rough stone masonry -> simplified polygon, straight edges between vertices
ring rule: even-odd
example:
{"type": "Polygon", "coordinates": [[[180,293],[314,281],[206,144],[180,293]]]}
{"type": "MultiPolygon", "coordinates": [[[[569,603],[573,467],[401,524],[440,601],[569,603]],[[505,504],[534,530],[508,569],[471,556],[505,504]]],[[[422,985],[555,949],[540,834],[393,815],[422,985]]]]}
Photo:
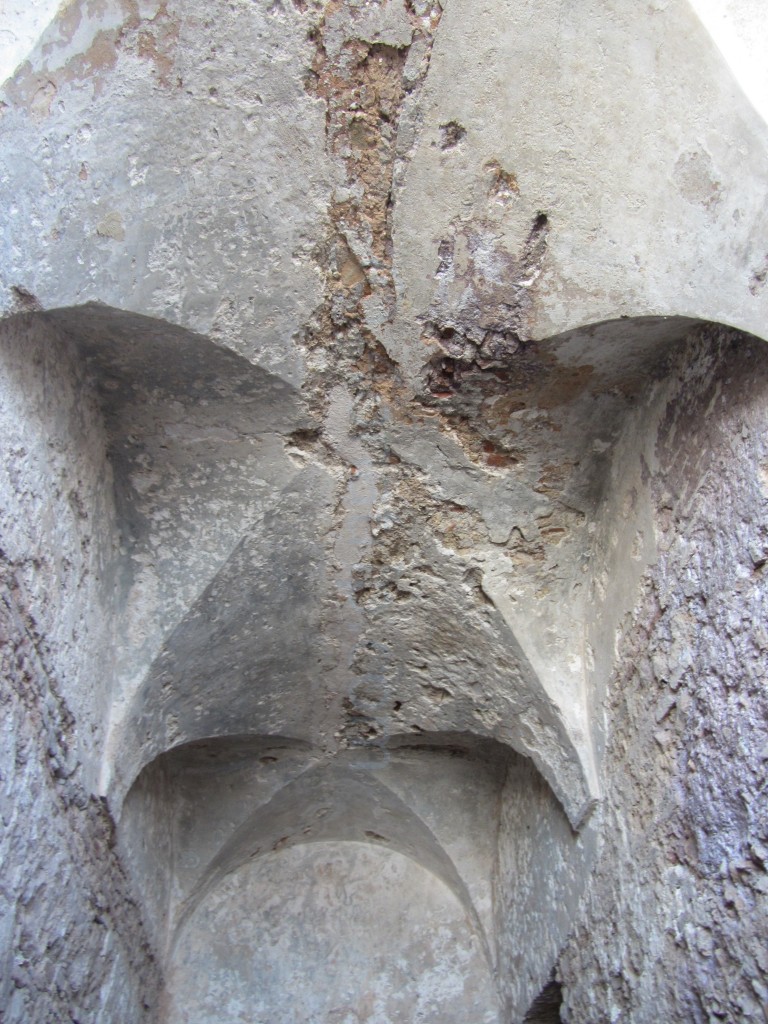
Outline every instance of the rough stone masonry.
{"type": "Polygon", "coordinates": [[[744,50],[719,49],[703,0],[207,0],[39,0],[10,6],[0,36],[7,77],[0,92],[0,440],[0,656],[0,1017],[9,1024],[62,1021],[179,1024],[473,1024],[763,1021],[768,1018],[768,694],[766,689],[768,520],[768,125],[738,83],[761,56],[765,17],[754,0],[731,0],[721,15],[744,50]]]}

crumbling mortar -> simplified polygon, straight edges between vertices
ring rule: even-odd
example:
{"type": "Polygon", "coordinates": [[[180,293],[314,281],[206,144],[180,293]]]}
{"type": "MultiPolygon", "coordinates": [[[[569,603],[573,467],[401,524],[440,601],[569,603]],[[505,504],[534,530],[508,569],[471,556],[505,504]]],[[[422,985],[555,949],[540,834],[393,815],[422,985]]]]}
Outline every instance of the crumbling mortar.
{"type": "Polygon", "coordinates": [[[397,368],[366,324],[362,301],[373,294],[393,313],[396,299],[392,274],[392,197],[399,121],[405,96],[417,92],[426,73],[431,45],[442,12],[439,4],[408,3],[408,10],[415,37],[426,41],[426,55],[418,76],[407,82],[403,72],[410,48],[355,39],[353,24],[339,54],[331,59],[324,43],[328,20],[344,10],[343,0],[330,0],[309,34],[317,52],[306,86],[309,93],[324,100],[326,111],[326,136],[329,155],[344,172],[343,198],[337,197],[330,206],[328,232],[314,254],[326,281],[325,296],[300,340],[310,352],[319,347],[333,354],[333,366],[311,374],[306,390],[311,395],[329,390],[329,383],[356,381],[361,388],[371,385],[364,370],[374,369],[374,387],[389,400],[402,398],[404,393],[397,368]]]}
{"type": "MultiPolygon", "coordinates": [[[[308,91],[325,102],[326,150],[342,176],[330,208],[328,230],[313,254],[325,281],[325,297],[298,340],[307,352],[308,375],[303,389],[318,424],[327,417],[331,392],[341,386],[353,396],[350,437],[362,443],[376,466],[387,465],[388,447],[380,438],[382,423],[377,404],[384,400],[396,416],[408,417],[408,399],[397,367],[366,323],[363,303],[373,295],[393,315],[395,306],[395,290],[392,272],[392,191],[396,170],[398,127],[406,96],[413,97],[426,73],[431,42],[442,12],[438,4],[409,3],[408,14],[414,37],[428,45],[418,74],[406,82],[405,70],[410,48],[357,39],[351,21],[341,49],[332,58],[325,41],[330,20],[345,15],[343,0],[331,0],[322,7],[314,6],[316,19],[309,36],[315,47],[315,60],[305,83],[308,91]]],[[[349,695],[340,702],[344,721],[334,737],[341,746],[375,739],[378,728],[349,695]]],[[[345,514],[346,485],[341,487],[332,517],[338,537],[342,533],[345,514]]],[[[345,476],[353,480],[359,469],[332,447],[337,464],[345,462],[345,476]]],[[[321,429],[310,444],[316,454],[321,446],[327,460],[328,446],[321,429]]],[[[361,594],[354,580],[354,567],[336,566],[340,573],[352,572],[355,601],[360,604],[361,594]]],[[[353,655],[350,668],[354,679],[357,663],[353,655]]]]}
{"type": "MultiPolygon", "coordinates": [[[[325,101],[328,154],[343,168],[345,197],[330,205],[328,232],[314,254],[326,280],[325,297],[298,340],[308,352],[309,375],[304,389],[315,417],[322,421],[327,408],[326,397],[338,383],[352,388],[358,410],[358,434],[379,461],[385,456],[378,439],[381,423],[367,396],[374,393],[398,421],[417,424],[435,415],[441,428],[457,435],[471,461],[491,474],[506,473],[522,460],[521,453],[482,424],[470,394],[478,384],[483,398],[503,390],[511,360],[528,345],[527,320],[532,302],[528,287],[517,288],[504,322],[486,329],[429,320],[423,337],[441,348],[428,367],[425,391],[414,403],[397,367],[366,324],[363,302],[373,296],[393,315],[396,301],[392,267],[393,189],[399,163],[406,157],[397,151],[397,127],[406,101],[414,105],[430,63],[432,42],[443,12],[439,4],[408,4],[415,39],[427,44],[419,73],[408,81],[403,74],[409,50],[349,38],[335,58],[330,58],[325,45],[326,24],[345,7],[341,0],[335,0],[324,7],[309,35],[317,51],[306,89],[325,101]],[[468,384],[455,404],[444,400],[459,395],[465,380],[468,384]]],[[[547,215],[538,212],[508,279],[530,281],[539,275],[546,253],[547,215]]]]}
{"type": "MultiPolygon", "coordinates": [[[[541,273],[546,255],[550,226],[547,214],[540,211],[535,216],[519,256],[515,261],[499,250],[495,258],[504,268],[504,284],[498,289],[490,285],[472,259],[463,280],[465,290],[461,308],[448,313],[440,309],[443,302],[436,300],[434,309],[424,323],[422,339],[428,346],[439,349],[426,368],[426,393],[434,399],[450,399],[461,389],[464,382],[474,383],[488,371],[503,384],[519,353],[523,355],[531,341],[530,326],[533,309],[532,285],[541,273]]],[[[454,256],[454,243],[446,239],[439,248],[440,263],[436,272],[438,277],[451,273],[454,256]]],[[[479,237],[491,228],[475,218],[464,230],[469,233],[471,254],[487,243],[479,237]]],[[[456,414],[450,407],[446,409],[447,415],[456,414]]]]}

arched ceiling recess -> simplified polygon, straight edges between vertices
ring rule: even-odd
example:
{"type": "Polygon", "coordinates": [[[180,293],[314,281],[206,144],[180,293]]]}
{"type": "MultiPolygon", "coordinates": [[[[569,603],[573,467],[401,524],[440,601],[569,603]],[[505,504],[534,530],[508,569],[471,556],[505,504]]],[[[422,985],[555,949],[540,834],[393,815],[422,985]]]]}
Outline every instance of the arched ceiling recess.
{"type": "Polygon", "coordinates": [[[470,1020],[479,1024],[498,1024],[504,1018],[499,995],[478,941],[453,893],[418,863],[386,846],[332,841],[293,847],[249,862],[232,874],[201,904],[180,939],[165,982],[169,1023],[193,1020],[221,1024],[250,1018],[284,1024],[306,1021],[418,1020],[455,1024],[470,1020]]]}
{"type": "Polygon", "coordinates": [[[651,465],[656,425],[652,406],[664,388],[666,357],[695,322],[676,318],[622,319],[518,346],[514,353],[483,361],[457,327],[443,328],[421,398],[359,435],[329,408],[325,421],[286,383],[235,354],[178,327],[99,305],[35,314],[75,340],[102,406],[122,541],[108,572],[114,577],[116,673],[102,785],[118,805],[142,767],[165,750],[194,739],[232,734],[291,735],[332,755],[351,747],[380,744],[393,734],[456,731],[493,738],[533,760],[578,826],[598,794],[599,703],[612,652],[611,630],[593,628],[603,618],[610,624],[633,597],[633,580],[654,555],[652,531],[637,530],[625,549],[611,541],[610,524],[626,519],[617,504],[623,467],[651,465]],[[590,582],[599,574],[625,580],[621,592],[609,587],[597,603],[590,582]],[[360,465],[351,469],[347,444],[355,446],[360,465]]]}
{"type": "Polygon", "coordinates": [[[591,798],[582,781],[579,760],[558,707],[541,686],[510,628],[485,600],[478,610],[476,571],[446,555],[439,543],[425,536],[424,590],[418,607],[406,616],[420,636],[409,652],[398,644],[403,622],[393,622],[393,642],[388,648],[373,637],[367,626],[385,622],[387,610],[372,604],[362,577],[375,566],[366,564],[379,469],[371,462],[369,504],[346,510],[337,498],[350,483],[350,466],[333,446],[316,443],[323,430],[288,384],[231,352],[174,325],[95,303],[80,307],[28,314],[44,331],[47,325],[71,339],[101,409],[116,510],[117,547],[100,568],[113,596],[113,664],[103,663],[102,687],[112,683],[103,786],[120,799],[142,765],[167,748],[201,736],[239,732],[293,734],[332,752],[399,732],[457,728],[497,738],[533,757],[578,816],[591,798]],[[457,702],[444,702],[446,674],[471,670],[470,688],[457,702]],[[351,540],[346,527],[350,517],[360,526],[351,540]],[[443,583],[454,593],[446,605],[443,583]]]}
{"type": "MultiPolygon", "coordinates": [[[[476,578],[432,547],[438,569],[410,621],[421,634],[409,665],[397,643],[397,622],[389,652],[365,635],[352,651],[344,650],[350,594],[359,583],[339,582],[359,568],[360,549],[353,548],[340,566],[337,539],[346,526],[331,514],[350,471],[342,458],[305,450],[319,429],[291,387],[240,357],[176,326],[97,304],[34,314],[74,339],[102,407],[115,492],[120,548],[104,572],[113,579],[115,595],[115,676],[105,780],[113,778],[113,795],[123,793],[143,763],[172,745],[202,736],[244,731],[293,734],[333,750],[405,729],[459,728],[497,737],[534,757],[562,793],[580,790],[578,760],[556,704],[546,695],[503,617],[473,612],[476,578]],[[443,708],[442,674],[424,666],[465,660],[482,684],[479,701],[470,694],[443,708]],[[434,630],[456,612],[441,599],[441,580],[453,585],[462,626],[449,652],[434,630]],[[390,680],[397,688],[394,698],[372,696],[377,686],[390,680]],[[370,700],[379,705],[371,725],[370,700]]],[[[366,532],[373,508],[357,510],[366,532]]],[[[351,606],[366,608],[366,597],[351,606]]]]}
{"type": "MultiPolygon", "coordinates": [[[[123,546],[112,568],[120,598],[116,623],[117,675],[104,784],[118,804],[142,767],[168,748],[203,737],[243,733],[294,736],[332,755],[351,746],[377,745],[393,734],[457,730],[498,740],[532,758],[577,825],[600,791],[593,745],[601,674],[610,669],[589,635],[595,607],[588,583],[600,564],[601,524],[615,516],[616,446],[631,426],[635,462],[655,436],[650,401],[663,385],[666,356],[695,322],[676,318],[622,319],[521,346],[512,356],[485,364],[461,348],[467,343],[456,329],[442,339],[430,365],[421,420],[394,415],[361,443],[361,466],[351,471],[337,430],[308,412],[300,396],[283,382],[212,342],[148,318],[93,306],[44,315],[77,340],[103,405],[123,546]],[[344,501],[362,478],[357,504],[344,501]]],[[[632,571],[654,555],[651,537],[632,571]]]]}
{"type": "Polygon", "coordinates": [[[73,338],[102,410],[120,540],[111,563],[103,568],[115,592],[115,674],[111,714],[113,727],[166,639],[237,548],[244,533],[259,526],[279,502],[281,491],[304,472],[288,454],[292,437],[310,424],[301,399],[288,384],[231,352],[172,324],[96,304],[35,314],[73,338]]]}
{"type": "MultiPolygon", "coordinates": [[[[494,873],[498,855],[499,801],[509,765],[516,757],[506,746],[456,733],[397,736],[382,746],[344,751],[333,757],[284,737],[230,736],[188,743],[162,755],[145,768],[128,797],[120,834],[139,878],[147,866],[136,860],[139,837],[148,830],[162,847],[161,832],[170,826],[169,848],[175,852],[165,868],[173,879],[164,885],[170,901],[149,893],[146,912],[159,918],[169,956],[195,911],[228,877],[252,860],[305,843],[369,843],[396,851],[420,864],[452,892],[480,943],[493,975],[496,958],[493,930],[494,873]],[[155,826],[147,816],[158,799],[162,806],[155,826]]],[[[148,849],[147,863],[157,862],[157,850],[148,849]]]]}
{"type": "Polygon", "coordinates": [[[116,764],[118,794],[146,761],[179,742],[229,733],[283,734],[300,738],[330,753],[357,746],[377,747],[391,735],[405,731],[418,735],[438,729],[465,731],[496,738],[523,753],[529,753],[564,793],[580,792],[580,779],[573,769],[572,744],[556,704],[544,691],[510,627],[488,601],[476,608],[477,582],[442,556],[434,543],[423,552],[430,568],[407,612],[377,609],[364,621],[351,666],[339,661],[338,652],[344,628],[320,546],[304,533],[315,509],[307,495],[285,490],[276,509],[247,537],[166,641],[127,713],[120,757],[116,764]],[[456,689],[456,679],[468,676],[462,692],[456,689]]]}
{"type": "Polygon", "coordinates": [[[180,934],[193,911],[223,879],[248,861],[284,848],[319,842],[361,842],[388,847],[415,861],[440,880],[454,895],[465,911],[468,921],[480,940],[490,967],[493,961],[488,937],[474,906],[468,889],[451,858],[419,816],[394,792],[375,778],[368,763],[356,767],[354,755],[346,765],[338,763],[311,768],[281,789],[267,804],[256,809],[240,827],[208,867],[200,884],[183,906],[175,923],[176,935],[180,934]]]}

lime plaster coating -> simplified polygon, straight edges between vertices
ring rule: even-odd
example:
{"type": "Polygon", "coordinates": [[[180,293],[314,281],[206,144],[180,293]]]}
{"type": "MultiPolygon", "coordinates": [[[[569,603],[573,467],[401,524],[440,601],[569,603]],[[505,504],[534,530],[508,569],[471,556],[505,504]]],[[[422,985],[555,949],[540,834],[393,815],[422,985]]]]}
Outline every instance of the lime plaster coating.
{"type": "Polygon", "coordinates": [[[746,49],[742,63],[702,0],[539,0],[74,0],[58,7],[10,5],[5,34],[9,73],[0,93],[0,553],[3,571],[2,838],[0,1014],[12,1024],[54,1020],[351,1024],[526,1021],[547,1001],[569,1022],[762,1020],[768,976],[758,937],[765,932],[764,712],[766,504],[764,340],[768,335],[768,126],[743,78],[764,21],[760,7],[743,0],[717,12],[746,49]]]}

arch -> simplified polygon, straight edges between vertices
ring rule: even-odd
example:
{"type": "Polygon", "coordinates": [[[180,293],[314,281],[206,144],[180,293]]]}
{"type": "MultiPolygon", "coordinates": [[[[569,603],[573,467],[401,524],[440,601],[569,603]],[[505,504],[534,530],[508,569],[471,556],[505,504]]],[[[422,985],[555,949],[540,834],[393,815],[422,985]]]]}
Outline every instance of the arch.
{"type": "MultiPolygon", "coordinates": [[[[497,739],[536,762],[577,827],[586,817],[600,788],[592,749],[594,716],[608,657],[598,652],[594,671],[589,592],[575,577],[585,545],[593,547],[592,572],[597,575],[609,526],[615,519],[617,447],[630,421],[638,444],[652,447],[653,425],[642,410],[663,383],[668,355],[699,323],[687,318],[636,317],[591,324],[531,345],[522,358],[498,371],[497,392],[507,402],[524,393],[532,409],[548,413],[536,437],[538,455],[530,461],[534,471],[546,459],[575,467],[560,486],[555,505],[581,518],[562,541],[554,519],[545,519],[540,536],[554,535],[563,580],[581,587],[577,601],[555,588],[547,601],[532,599],[542,573],[518,572],[510,587],[509,567],[490,550],[484,555],[479,586],[491,608],[482,627],[462,611],[457,634],[482,666],[486,682],[475,694],[453,695],[446,707],[422,700],[425,692],[450,694],[450,684],[442,684],[441,652],[429,639],[441,614],[445,588],[453,590],[458,607],[464,609],[463,584],[437,548],[432,560],[445,574],[438,585],[425,581],[421,602],[412,604],[408,629],[421,631],[421,652],[430,668],[428,686],[410,656],[416,649],[407,639],[396,652],[403,619],[396,604],[377,608],[376,631],[388,634],[388,656],[379,642],[376,657],[361,656],[359,691],[366,691],[388,671],[409,707],[409,728],[431,732],[455,728],[497,739]],[[495,635],[493,652],[481,653],[489,621],[495,635]]],[[[324,502],[330,507],[339,476],[313,460],[298,471],[287,462],[287,481],[274,478],[267,511],[245,529],[235,528],[236,545],[224,554],[219,568],[167,635],[125,702],[111,751],[110,793],[117,807],[141,768],[164,750],[192,740],[246,730],[255,735],[284,731],[331,751],[327,737],[338,726],[320,717],[307,695],[317,691],[319,678],[340,669],[332,651],[335,626],[330,612],[335,586],[327,571],[322,537],[334,526],[319,511],[324,502]]],[[[402,717],[375,708],[366,743],[402,729],[402,717]]],[[[625,595],[652,552],[650,546],[626,576],[625,595]]],[[[523,476],[519,471],[513,484],[505,482],[512,508],[523,476]]],[[[469,366],[464,384],[470,393],[482,371],[469,366]]],[[[401,431],[397,450],[408,456],[411,442],[401,431]]],[[[608,603],[608,616],[616,615],[626,597],[608,603]]],[[[369,711],[354,710],[360,721],[369,722],[369,711]]],[[[278,381],[276,394],[292,394],[278,381]]],[[[284,424],[274,432],[285,440],[284,424]]]]}
{"type": "MultiPolygon", "coordinates": [[[[245,720],[254,734],[286,731],[327,749],[334,718],[320,724],[311,699],[320,678],[343,670],[334,651],[339,618],[332,610],[338,584],[327,572],[326,534],[337,528],[330,516],[343,465],[323,464],[311,449],[317,428],[294,388],[230,351],[174,325],[96,304],[24,315],[26,319],[62,333],[75,348],[102,412],[121,548],[104,569],[115,585],[116,681],[102,782],[117,806],[142,766],[164,750],[196,738],[240,731],[245,720]]],[[[427,672],[410,657],[415,648],[404,631],[401,650],[386,652],[376,636],[398,637],[405,622],[396,604],[378,605],[371,621],[373,658],[362,652],[349,696],[340,692],[334,714],[351,723],[344,701],[355,702],[387,672],[407,699],[409,718],[378,708],[370,713],[371,742],[406,727],[431,732],[455,728],[494,738],[535,760],[576,826],[583,820],[600,789],[591,744],[593,693],[599,694],[607,663],[599,651],[591,680],[587,664],[604,640],[590,637],[590,596],[583,586],[576,601],[555,587],[550,598],[532,600],[542,573],[526,569],[515,573],[489,548],[470,582],[435,545],[432,582],[423,576],[422,601],[412,603],[408,626],[420,631],[427,672]],[[443,679],[442,652],[432,638],[436,616],[457,616],[456,642],[472,652],[485,682],[478,691],[455,694],[443,679]],[[473,607],[479,589],[487,606],[480,618],[473,607]],[[594,653],[580,651],[584,628],[594,653]],[[452,592],[454,613],[444,601],[446,591],[452,592]],[[573,666],[559,651],[575,653],[573,666]]],[[[535,438],[538,454],[512,477],[504,477],[492,501],[513,509],[520,504],[521,484],[534,494],[543,458],[575,467],[554,493],[555,505],[582,517],[563,540],[553,518],[538,527],[542,538],[554,534],[561,579],[571,585],[585,542],[593,546],[593,575],[611,575],[604,559],[610,523],[617,523],[617,444],[633,430],[648,462],[653,435],[652,393],[662,387],[669,352],[698,324],[686,318],[635,317],[593,324],[535,343],[496,372],[495,393],[505,402],[524,400],[542,420],[535,438]]],[[[414,444],[445,442],[398,427],[392,443],[404,457],[416,459],[414,444]]],[[[462,471],[442,483],[461,501],[468,486],[484,500],[471,473],[462,471]]],[[[624,596],[605,602],[608,616],[624,606],[632,579],[653,554],[651,542],[627,577],[624,596]]],[[[463,393],[486,395],[483,368],[466,366],[463,393]]]]}
{"type": "Polygon", "coordinates": [[[184,902],[173,924],[172,948],[194,910],[224,878],[245,863],[274,852],[300,845],[332,841],[368,843],[389,848],[412,860],[439,879],[452,893],[463,908],[472,929],[477,935],[492,974],[495,967],[488,936],[480,920],[466,885],[452,860],[422,819],[389,788],[373,777],[371,771],[338,764],[324,764],[309,769],[281,789],[264,805],[256,809],[237,830],[205,869],[197,886],[184,902]]]}
{"type": "MultiPolygon", "coordinates": [[[[104,568],[115,587],[116,678],[102,782],[117,807],[141,768],[164,750],[190,740],[245,730],[257,734],[284,731],[332,750],[333,715],[321,723],[310,698],[320,678],[341,670],[334,649],[339,616],[332,611],[338,584],[328,575],[325,536],[337,527],[323,510],[332,508],[343,465],[323,464],[312,450],[317,428],[294,388],[227,349],[173,325],[93,303],[82,307],[24,314],[28,320],[60,332],[73,344],[102,411],[121,547],[104,568]]],[[[489,548],[469,581],[436,546],[431,555],[438,574],[423,583],[422,601],[411,604],[409,627],[420,631],[427,674],[411,657],[416,648],[404,632],[400,651],[386,653],[376,636],[399,637],[404,621],[396,604],[378,606],[372,622],[374,658],[362,652],[350,696],[340,693],[334,713],[349,733],[352,717],[370,713],[344,710],[388,672],[409,705],[409,717],[376,707],[370,715],[371,741],[403,729],[431,732],[455,728],[500,740],[537,763],[576,826],[583,821],[600,789],[590,734],[606,668],[603,638],[592,639],[588,589],[575,601],[555,586],[551,598],[532,599],[542,574],[526,569],[511,578],[508,565],[489,548]],[[443,653],[432,639],[436,617],[457,617],[455,642],[470,651],[485,682],[473,692],[452,694],[441,663],[443,653]],[[483,619],[474,612],[478,590],[486,603],[483,619]],[[454,612],[443,598],[452,591],[454,612]]],[[[521,481],[533,494],[543,458],[575,467],[555,495],[555,506],[582,517],[564,540],[554,519],[545,519],[540,537],[554,535],[562,581],[573,581],[585,543],[593,546],[593,576],[610,573],[600,550],[617,515],[616,447],[630,422],[649,459],[653,428],[640,408],[663,382],[665,358],[698,323],[686,318],[635,317],[592,324],[536,343],[496,372],[496,392],[504,402],[523,400],[546,417],[536,435],[539,455],[498,486],[493,502],[518,508],[521,481]]],[[[651,545],[630,567],[624,596],[605,602],[607,615],[615,617],[630,593],[632,579],[653,554],[651,545]]],[[[408,459],[426,435],[397,428],[394,446],[408,459]]],[[[442,483],[467,502],[462,487],[482,493],[469,471],[442,483]]],[[[465,368],[464,394],[485,386],[482,368],[465,368]]],[[[362,739],[350,733],[340,745],[362,739]]]]}
{"type": "MultiPolygon", "coordinates": [[[[164,754],[143,770],[127,799],[120,827],[136,879],[146,878],[146,868],[164,861],[175,872],[165,885],[168,901],[156,887],[143,893],[148,917],[169,911],[169,930],[157,939],[169,969],[198,909],[209,903],[247,864],[313,844],[363,844],[398,853],[432,875],[463,909],[468,929],[474,934],[496,985],[508,984],[508,968],[497,967],[498,916],[505,901],[557,900],[562,909],[573,904],[577,894],[569,891],[582,876],[577,864],[591,844],[588,835],[577,842],[554,796],[533,765],[497,741],[457,732],[434,734],[400,734],[375,747],[353,748],[330,758],[321,751],[286,737],[219,737],[180,746],[164,754]],[[532,832],[566,845],[539,854],[533,876],[517,877],[514,854],[500,851],[502,819],[505,845],[532,832]],[[146,848],[144,864],[132,860],[144,834],[160,844],[146,848]],[[173,819],[176,823],[166,842],[158,835],[159,827],[173,819]],[[555,810],[554,833],[543,821],[555,810]]],[[[543,969],[549,972],[554,954],[548,939],[523,954],[533,973],[521,967],[515,985],[525,993],[539,974],[538,958],[544,957],[543,969]]],[[[505,939],[503,954],[507,956],[510,943],[524,943],[532,920],[521,912],[513,928],[522,928],[520,936],[505,939]]]]}
{"type": "Polygon", "coordinates": [[[295,846],[250,862],[228,877],[199,909],[180,938],[170,965],[166,989],[169,1022],[190,1017],[203,1021],[239,1019],[237,1011],[244,1003],[255,1019],[288,1022],[303,1020],[356,1022],[371,1019],[498,1023],[500,1003],[491,971],[453,893],[418,863],[389,848],[364,843],[334,841],[295,846]]]}
{"type": "Polygon", "coordinates": [[[288,453],[293,435],[312,426],[299,393],[281,379],[226,348],[174,324],[95,303],[28,315],[64,334],[74,346],[101,411],[113,489],[118,541],[105,570],[114,588],[115,665],[109,731],[102,767],[102,788],[109,788],[115,748],[136,690],[165,641],[242,545],[242,535],[274,514],[282,492],[301,471],[288,453]]]}
{"type": "MultiPolygon", "coordinates": [[[[311,693],[319,676],[334,668],[333,581],[327,579],[325,537],[334,526],[323,509],[332,509],[343,466],[324,465],[312,450],[317,429],[296,391],[279,378],[182,327],[93,302],[82,306],[24,314],[25,321],[61,335],[74,348],[86,386],[100,408],[114,504],[115,539],[103,559],[103,574],[114,607],[101,609],[110,616],[113,666],[102,660],[101,691],[109,690],[108,735],[102,759],[101,786],[116,808],[142,765],[163,750],[191,739],[236,730],[250,713],[254,733],[286,730],[280,716],[294,712],[298,692],[311,693]],[[251,679],[272,677],[272,691],[259,693],[245,685],[245,706],[225,708],[222,691],[211,701],[210,682],[233,664],[241,640],[251,679]],[[258,643],[246,616],[259,589],[275,614],[263,624],[262,641],[268,633],[283,640],[258,643]],[[283,607],[275,596],[279,579],[289,580],[283,607]],[[184,661],[198,683],[189,687],[184,661]],[[189,728],[181,725],[180,705],[185,708],[189,728]],[[214,642],[224,644],[211,662],[214,642]]],[[[495,680],[486,698],[509,691],[491,717],[501,725],[488,725],[465,698],[457,712],[461,727],[496,737],[535,759],[577,822],[594,797],[560,709],[543,690],[514,633],[495,613],[496,653],[489,652],[487,664],[495,680]]],[[[433,704],[422,702],[419,678],[408,665],[393,664],[391,670],[416,696],[412,729],[451,728],[450,714],[435,724],[433,704]]],[[[478,619],[466,636],[469,647],[485,628],[478,619]]],[[[422,617],[426,636],[432,628],[427,603],[422,617]]],[[[316,717],[307,704],[306,728],[316,717]]],[[[438,591],[428,598],[437,609],[438,591]]],[[[463,583],[455,592],[463,603],[463,583]]]]}

